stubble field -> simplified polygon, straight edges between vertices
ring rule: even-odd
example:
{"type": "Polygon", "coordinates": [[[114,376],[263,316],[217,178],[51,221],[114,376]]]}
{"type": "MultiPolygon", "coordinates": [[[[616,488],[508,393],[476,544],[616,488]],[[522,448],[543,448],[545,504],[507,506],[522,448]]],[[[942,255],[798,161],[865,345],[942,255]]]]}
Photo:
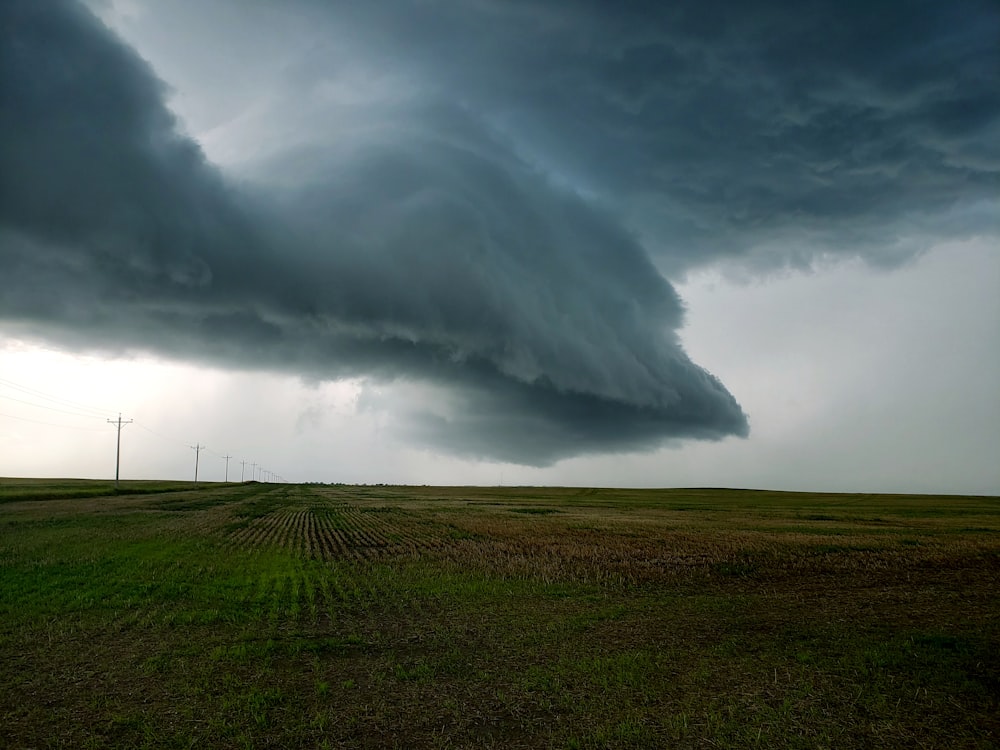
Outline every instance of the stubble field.
{"type": "Polygon", "coordinates": [[[1000,498],[832,495],[723,490],[372,487],[246,484],[193,487],[167,483],[131,483],[117,493],[105,482],[0,480],[0,747],[496,748],[991,748],[1000,741],[1000,498]]]}

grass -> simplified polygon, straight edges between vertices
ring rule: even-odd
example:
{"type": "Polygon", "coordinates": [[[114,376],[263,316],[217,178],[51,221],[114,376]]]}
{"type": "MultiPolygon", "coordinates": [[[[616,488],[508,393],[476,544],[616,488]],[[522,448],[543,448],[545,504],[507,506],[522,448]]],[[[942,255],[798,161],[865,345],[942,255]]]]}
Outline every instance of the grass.
{"type": "Polygon", "coordinates": [[[189,482],[129,480],[120,482],[116,487],[116,482],[73,479],[32,479],[0,479],[0,503],[35,500],[70,499],[93,497],[104,497],[110,495],[147,494],[196,490],[198,486],[189,482]]]}
{"type": "Polygon", "coordinates": [[[0,747],[232,747],[819,748],[995,748],[1000,724],[1000,499],[985,497],[830,495],[701,489],[656,491],[548,488],[451,488],[247,485],[134,485],[115,495],[108,483],[0,479],[0,747]]]}

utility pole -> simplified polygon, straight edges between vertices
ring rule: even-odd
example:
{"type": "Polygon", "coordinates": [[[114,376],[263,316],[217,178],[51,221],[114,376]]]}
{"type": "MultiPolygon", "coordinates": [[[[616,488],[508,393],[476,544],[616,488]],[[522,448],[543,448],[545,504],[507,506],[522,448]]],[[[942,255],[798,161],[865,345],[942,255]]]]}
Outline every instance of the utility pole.
{"type": "Polygon", "coordinates": [[[243,483],[244,479],[244,474],[245,466],[247,462],[244,460],[240,460],[241,466],[241,483],[243,483]]]}
{"type": "Polygon", "coordinates": [[[224,458],[226,462],[225,477],[225,482],[228,483],[228,465],[229,461],[232,457],[229,455],[227,455],[222,458],[224,458]]]}
{"type": "Polygon", "coordinates": [[[198,481],[198,471],[200,452],[202,450],[206,447],[199,444],[196,444],[196,446],[189,446],[196,451],[196,459],[194,479],[196,485],[198,481]]]}
{"type": "Polygon", "coordinates": [[[122,426],[132,423],[132,419],[123,422],[121,416],[120,412],[117,420],[107,420],[108,423],[117,426],[117,437],[116,460],[115,487],[118,488],[119,484],[120,452],[120,438],[122,426]]]}

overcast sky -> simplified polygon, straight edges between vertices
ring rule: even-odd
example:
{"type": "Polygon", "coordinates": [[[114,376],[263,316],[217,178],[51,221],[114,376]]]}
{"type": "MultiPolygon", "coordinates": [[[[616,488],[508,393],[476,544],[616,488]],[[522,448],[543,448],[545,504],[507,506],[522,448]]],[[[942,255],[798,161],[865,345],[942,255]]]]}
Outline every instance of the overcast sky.
{"type": "Polygon", "coordinates": [[[263,0],[2,0],[0,12],[0,476],[101,476],[113,474],[115,430],[105,420],[123,412],[123,477],[188,478],[199,444],[203,479],[240,478],[261,465],[293,481],[771,487],[781,489],[1000,493],[1000,8],[992,1],[607,3],[263,0]]]}

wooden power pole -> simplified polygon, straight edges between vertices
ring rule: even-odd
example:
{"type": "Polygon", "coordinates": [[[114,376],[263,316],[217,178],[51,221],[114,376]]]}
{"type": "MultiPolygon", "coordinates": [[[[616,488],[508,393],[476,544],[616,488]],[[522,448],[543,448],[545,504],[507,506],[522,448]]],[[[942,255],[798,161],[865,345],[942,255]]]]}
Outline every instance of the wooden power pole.
{"type": "Polygon", "coordinates": [[[119,486],[120,456],[120,442],[121,430],[123,426],[132,423],[132,419],[123,421],[120,412],[117,420],[107,420],[108,424],[116,425],[117,429],[116,465],[115,480],[115,484],[116,490],[119,486]]]}

